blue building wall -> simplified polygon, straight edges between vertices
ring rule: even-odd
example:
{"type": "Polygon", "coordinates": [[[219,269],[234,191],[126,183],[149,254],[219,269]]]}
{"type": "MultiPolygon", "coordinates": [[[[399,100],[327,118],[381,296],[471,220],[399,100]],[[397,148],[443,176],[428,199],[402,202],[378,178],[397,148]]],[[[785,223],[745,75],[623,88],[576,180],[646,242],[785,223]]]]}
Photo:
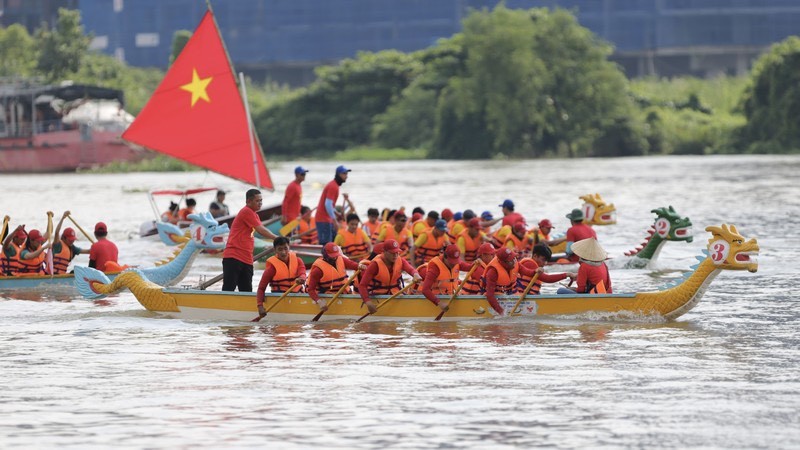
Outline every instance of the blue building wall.
{"type": "MultiPolygon", "coordinates": [[[[440,38],[448,37],[460,30],[460,22],[470,9],[493,8],[499,0],[215,0],[212,5],[231,57],[237,66],[251,68],[307,68],[354,56],[360,50],[373,51],[396,49],[408,52],[431,46],[440,38]]],[[[800,32],[800,0],[505,0],[509,8],[560,7],[576,12],[579,22],[616,47],[615,57],[631,75],[692,73],[703,75],[717,66],[721,71],[740,72],[768,45],[800,32]]],[[[205,0],[79,0],[79,6],[86,29],[96,35],[95,47],[137,66],[167,67],[173,33],[181,29],[194,30],[206,8],[205,0]]]]}

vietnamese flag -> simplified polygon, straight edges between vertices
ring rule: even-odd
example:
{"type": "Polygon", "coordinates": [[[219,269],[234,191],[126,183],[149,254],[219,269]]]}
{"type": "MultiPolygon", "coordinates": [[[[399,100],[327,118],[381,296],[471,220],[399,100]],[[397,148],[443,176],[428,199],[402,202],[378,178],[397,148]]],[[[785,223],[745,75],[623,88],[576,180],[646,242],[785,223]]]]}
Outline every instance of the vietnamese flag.
{"type": "Polygon", "coordinates": [[[254,132],[252,136],[256,160],[254,164],[248,123],[249,119],[213,14],[208,10],[196,30],[146,105],[122,136],[124,140],[253,185],[258,185],[254,170],[258,169],[260,186],[272,190],[273,185],[265,165],[262,150],[254,132]]]}

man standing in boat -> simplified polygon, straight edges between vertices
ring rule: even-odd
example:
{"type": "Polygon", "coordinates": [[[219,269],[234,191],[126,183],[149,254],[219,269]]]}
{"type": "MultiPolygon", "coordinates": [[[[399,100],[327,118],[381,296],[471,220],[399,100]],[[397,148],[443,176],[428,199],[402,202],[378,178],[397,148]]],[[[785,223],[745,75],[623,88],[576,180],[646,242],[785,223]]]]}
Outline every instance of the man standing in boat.
{"type": "Polygon", "coordinates": [[[256,212],[262,207],[262,196],[260,191],[256,189],[251,189],[246,192],[246,206],[239,211],[233,221],[223,255],[223,291],[233,291],[237,289],[241,292],[252,292],[253,264],[253,255],[254,245],[253,230],[270,239],[279,237],[262,225],[256,212]]]}
{"type": "Polygon", "coordinates": [[[298,165],[294,170],[295,175],[295,179],[287,186],[281,208],[281,223],[284,225],[299,217],[301,212],[302,198],[302,188],[301,183],[305,180],[308,170],[298,165]]]}
{"type": "Polygon", "coordinates": [[[315,217],[319,244],[324,245],[329,242],[333,242],[338,229],[338,224],[335,209],[339,194],[339,187],[346,182],[348,175],[351,170],[340,164],[336,169],[334,179],[327,184],[323,190],[317,207],[315,217]]]}
{"type": "Polygon", "coordinates": [[[226,194],[225,190],[218,190],[216,194],[216,200],[210,203],[209,207],[209,211],[214,218],[226,216],[230,214],[228,206],[224,202],[226,194]]]}

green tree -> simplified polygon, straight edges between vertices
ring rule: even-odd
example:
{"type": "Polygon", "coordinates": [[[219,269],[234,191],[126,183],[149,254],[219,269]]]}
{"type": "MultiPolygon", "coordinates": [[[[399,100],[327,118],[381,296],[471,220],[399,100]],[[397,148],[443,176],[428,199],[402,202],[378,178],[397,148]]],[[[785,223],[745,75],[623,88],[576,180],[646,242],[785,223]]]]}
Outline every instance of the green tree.
{"type": "Polygon", "coordinates": [[[800,149],[800,124],[797,119],[800,115],[800,38],[793,36],[780,43],[776,44],[756,62],[752,71],[750,82],[743,96],[743,109],[747,122],[742,133],[743,138],[753,152],[776,151],[784,152],[800,149]]]}
{"type": "Polygon", "coordinates": [[[192,35],[191,31],[187,30],[178,30],[174,32],[172,42],[170,58],[169,63],[172,64],[181,52],[190,39],[192,35]]]}
{"type": "Polygon", "coordinates": [[[24,77],[30,76],[35,65],[36,46],[34,41],[25,28],[25,27],[19,24],[13,24],[6,28],[0,28],[0,76],[7,77],[11,76],[24,77]]]}
{"type": "Polygon", "coordinates": [[[85,35],[80,20],[80,12],[76,10],[69,10],[61,7],[58,12],[58,17],[55,29],[51,30],[45,24],[37,30],[36,37],[37,45],[40,50],[37,62],[37,70],[50,81],[57,81],[62,79],[68,74],[77,72],[81,65],[82,59],[87,52],[92,37],[85,35]]]}

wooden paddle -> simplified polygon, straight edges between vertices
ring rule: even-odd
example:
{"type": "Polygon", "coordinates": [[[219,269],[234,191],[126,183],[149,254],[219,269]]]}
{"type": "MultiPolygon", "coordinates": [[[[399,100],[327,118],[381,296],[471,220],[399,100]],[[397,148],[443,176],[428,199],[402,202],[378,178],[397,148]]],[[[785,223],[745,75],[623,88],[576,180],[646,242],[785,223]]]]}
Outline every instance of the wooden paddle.
{"type": "MultiPolygon", "coordinates": [[[[289,222],[280,229],[278,233],[282,236],[287,236],[290,232],[296,228],[302,219],[303,215],[301,215],[289,222]]],[[[315,211],[317,207],[312,208],[307,214],[310,214],[315,211]]]]}
{"type": "Polygon", "coordinates": [[[515,312],[518,307],[525,298],[528,293],[539,277],[538,271],[534,276],[529,282],[518,300],[508,315],[509,317],[514,315],[515,312]]]}
{"type": "MultiPolygon", "coordinates": [[[[204,290],[208,287],[218,282],[224,278],[224,273],[216,276],[204,282],[197,286],[197,289],[204,290]]],[[[274,252],[274,247],[271,246],[253,256],[253,261],[255,261],[270,254],[274,252]]]]}
{"type": "Polygon", "coordinates": [[[68,218],[84,235],[93,245],[95,241],[78,223],[73,219],[71,215],[68,216],[68,218]]]}
{"type": "Polygon", "coordinates": [[[46,270],[50,275],[52,279],[53,276],[53,256],[52,252],[53,234],[53,212],[48,210],[47,214],[48,220],[46,233],[48,234],[48,240],[49,248],[46,254],[46,270]]]}
{"type": "Polygon", "coordinates": [[[10,217],[6,215],[3,220],[2,228],[0,231],[0,240],[4,239],[6,233],[8,228],[8,222],[10,221],[10,217]]]}
{"type": "Polygon", "coordinates": [[[292,291],[296,286],[300,284],[300,280],[296,279],[291,286],[266,310],[264,316],[259,315],[259,316],[251,320],[251,322],[258,322],[268,313],[292,291]]]}
{"type": "MultiPolygon", "coordinates": [[[[390,301],[403,294],[418,283],[411,283],[399,291],[388,298],[376,307],[376,313],[380,309],[390,301]]],[[[368,312],[355,321],[358,323],[373,313],[368,312]]]]}
{"type": "MultiPolygon", "coordinates": [[[[471,276],[479,265],[480,264],[476,261],[467,273],[466,276],[460,283],[454,291],[449,300],[447,306],[448,306],[456,299],[462,288],[466,282],[471,276]]],[[[438,321],[442,318],[446,311],[442,310],[437,317],[433,320],[438,321]]]]}
{"type": "MultiPolygon", "coordinates": [[[[360,272],[361,270],[359,267],[346,281],[344,285],[340,288],[326,305],[327,308],[330,308],[335,301],[346,288],[350,285],[360,272]]],[[[326,311],[321,311],[311,320],[314,322],[318,321],[324,313],[326,311]]]]}

